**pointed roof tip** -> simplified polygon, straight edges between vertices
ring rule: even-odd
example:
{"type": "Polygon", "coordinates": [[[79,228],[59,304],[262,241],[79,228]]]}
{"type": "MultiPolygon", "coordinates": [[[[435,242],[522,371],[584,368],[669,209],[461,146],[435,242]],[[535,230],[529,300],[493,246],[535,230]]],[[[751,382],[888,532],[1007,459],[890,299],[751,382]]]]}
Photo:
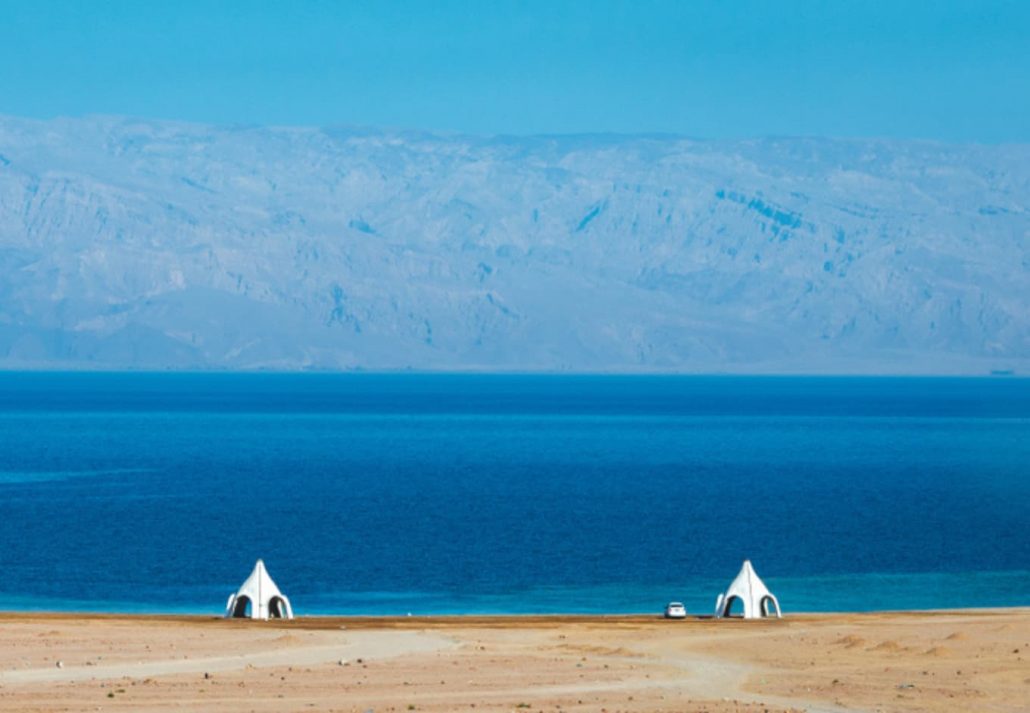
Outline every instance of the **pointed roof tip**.
{"type": "Polygon", "coordinates": [[[271,579],[266,567],[262,559],[258,559],[255,564],[248,578],[249,579],[256,577],[263,579],[267,578],[271,579]]]}
{"type": "Polygon", "coordinates": [[[734,579],[731,587],[739,582],[745,584],[749,589],[758,586],[765,587],[749,559],[745,559],[740,570],[734,579]]]}

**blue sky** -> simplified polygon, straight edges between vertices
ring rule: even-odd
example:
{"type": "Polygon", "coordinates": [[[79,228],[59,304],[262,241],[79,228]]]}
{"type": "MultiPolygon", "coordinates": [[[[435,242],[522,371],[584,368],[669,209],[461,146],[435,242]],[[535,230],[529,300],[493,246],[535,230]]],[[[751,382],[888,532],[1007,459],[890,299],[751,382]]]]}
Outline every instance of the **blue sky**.
{"type": "Polygon", "coordinates": [[[222,123],[383,126],[480,133],[666,132],[701,137],[796,135],[909,137],[984,142],[1030,142],[1030,2],[901,1],[779,2],[627,2],[593,1],[505,2],[438,0],[419,2],[189,2],[57,2],[0,0],[0,114],[40,117],[120,114],[222,123]]]}

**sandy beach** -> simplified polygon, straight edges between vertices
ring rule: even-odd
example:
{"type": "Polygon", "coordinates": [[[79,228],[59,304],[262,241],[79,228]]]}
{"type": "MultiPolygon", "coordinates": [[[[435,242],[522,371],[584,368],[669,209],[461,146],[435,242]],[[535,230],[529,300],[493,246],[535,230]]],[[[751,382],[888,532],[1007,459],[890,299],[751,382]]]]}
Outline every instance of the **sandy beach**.
{"type": "Polygon", "coordinates": [[[481,711],[1025,711],[1030,709],[1030,609],[1010,610],[791,616],[779,621],[666,621],[653,617],[544,617],[304,618],[289,622],[226,621],[214,618],[0,613],[0,711],[37,711],[481,711]]]}

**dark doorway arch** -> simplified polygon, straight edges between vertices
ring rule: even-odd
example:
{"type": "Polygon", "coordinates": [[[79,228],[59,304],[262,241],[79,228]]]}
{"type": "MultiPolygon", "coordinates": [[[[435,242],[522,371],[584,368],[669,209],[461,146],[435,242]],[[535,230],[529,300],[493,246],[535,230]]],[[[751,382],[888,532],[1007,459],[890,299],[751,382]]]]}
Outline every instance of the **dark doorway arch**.
{"type": "Polygon", "coordinates": [[[246,618],[252,616],[252,604],[250,598],[244,595],[237,597],[232,609],[232,618],[246,618]]]}
{"type": "Polygon", "coordinates": [[[780,613],[778,604],[772,596],[767,596],[762,597],[760,604],[761,614],[766,617],[775,616],[779,617],[780,613]]]}
{"type": "Polygon", "coordinates": [[[286,618],[287,614],[286,604],[281,597],[273,597],[269,600],[268,607],[268,614],[269,618],[286,618]]]}

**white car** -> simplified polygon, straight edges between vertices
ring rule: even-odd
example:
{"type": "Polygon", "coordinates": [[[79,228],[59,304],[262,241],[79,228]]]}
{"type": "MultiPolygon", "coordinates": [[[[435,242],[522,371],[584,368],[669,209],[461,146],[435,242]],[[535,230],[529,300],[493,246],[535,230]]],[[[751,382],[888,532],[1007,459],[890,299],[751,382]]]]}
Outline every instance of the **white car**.
{"type": "Polygon", "coordinates": [[[668,619],[682,619],[686,618],[687,614],[685,607],[681,602],[670,602],[666,607],[664,613],[664,617],[668,619]]]}

